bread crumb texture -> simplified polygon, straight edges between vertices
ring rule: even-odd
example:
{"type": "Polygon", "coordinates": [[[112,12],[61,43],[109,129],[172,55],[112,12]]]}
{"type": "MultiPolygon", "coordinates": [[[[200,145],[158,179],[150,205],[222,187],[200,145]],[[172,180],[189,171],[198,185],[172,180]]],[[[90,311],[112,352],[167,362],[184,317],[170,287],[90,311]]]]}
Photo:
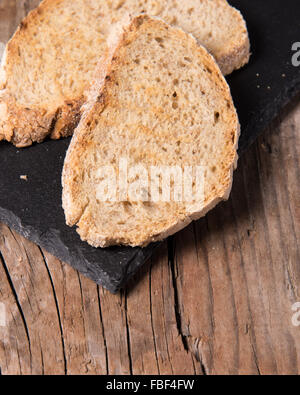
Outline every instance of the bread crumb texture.
{"type": "Polygon", "coordinates": [[[151,242],[160,240],[188,225],[191,221],[204,215],[220,201],[228,198],[232,183],[232,174],[237,161],[237,149],[239,133],[239,124],[228,86],[215,61],[203,47],[198,46],[194,38],[181,30],[173,28],[161,21],[144,15],[136,17],[124,31],[116,48],[98,70],[98,81],[93,90],[81,121],[74,135],[66,157],[63,173],[63,205],[68,226],[77,225],[81,238],[97,248],[117,244],[136,246],[144,246],[151,242]],[[186,202],[182,201],[154,202],[151,196],[148,202],[130,200],[105,202],[98,199],[99,167],[112,166],[118,174],[119,158],[127,157],[129,168],[140,164],[148,170],[152,166],[201,166],[205,168],[204,182],[205,188],[203,201],[186,202]]]}
{"type": "Polygon", "coordinates": [[[163,1],[147,0],[44,0],[37,9],[33,10],[24,20],[8,45],[4,55],[0,72],[0,140],[4,139],[10,141],[19,147],[24,147],[43,140],[49,136],[54,139],[71,135],[79,120],[81,105],[86,101],[85,93],[93,80],[95,67],[99,59],[107,49],[107,40],[112,28],[130,14],[146,13],[163,19],[172,25],[177,26],[190,33],[214,55],[225,75],[247,63],[249,58],[249,43],[246,25],[240,13],[224,0],[167,0],[163,1]]]}

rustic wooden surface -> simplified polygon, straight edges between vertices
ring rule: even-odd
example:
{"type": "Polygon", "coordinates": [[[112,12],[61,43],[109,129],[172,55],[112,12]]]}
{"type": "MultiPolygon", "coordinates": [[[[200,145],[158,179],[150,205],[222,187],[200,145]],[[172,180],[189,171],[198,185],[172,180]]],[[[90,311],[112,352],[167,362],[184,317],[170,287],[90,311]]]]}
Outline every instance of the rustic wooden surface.
{"type": "MultiPolygon", "coordinates": [[[[299,165],[300,143],[300,105],[297,97],[241,160],[235,174],[233,192],[229,201],[221,205],[205,218],[190,226],[163,245],[156,255],[124,292],[115,296],[97,286],[37,246],[0,223],[0,366],[2,374],[252,374],[300,374],[300,328],[292,325],[292,306],[300,300],[300,261],[299,253],[300,221],[300,178],[299,165]]],[[[0,0],[0,41],[6,42],[18,22],[37,1],[0,0]]]]}

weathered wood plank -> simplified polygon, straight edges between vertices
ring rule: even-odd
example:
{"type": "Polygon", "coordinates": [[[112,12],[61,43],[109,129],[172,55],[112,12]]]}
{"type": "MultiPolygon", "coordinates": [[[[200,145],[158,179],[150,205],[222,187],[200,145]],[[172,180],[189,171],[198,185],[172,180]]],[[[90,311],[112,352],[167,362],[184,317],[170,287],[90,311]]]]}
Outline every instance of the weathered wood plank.
{"type": "MultiPolygon", "coordinates": [[[[27,360],[24,371],[31,374],[41,374],[64,373],[63,364],[62,341],[60,334],[57,313],[49,278],[40,249],[35,245],[10,230],[4,225],[0,225],[0,252],[2,263],[1,289],[4,288],[4,293],[9,294],[2,301],[7,311],[13,311],[6,318],[6,329],[9,335],[16,327],[21,334],[20,338],[16,336],[16,340],[22,349],[16,348],[21,359],[27,360]],[[24,330],[27,335],[24,339],[24,330]],[[21,349],[25,351],[23,355],[21,349]]],[[[8,372],[13,367],[7,365],[8,372]]],[[[21,370],[22,366],[20,361],[20,366],[16,365],[21,370]]],[[[4,374],[7,368],[2,369],[4,374]]]]}
{"type": "Polygon", "coordinates": [[[161,374],[198,374],[202,373],[202,369],[194,356],[189,352],[183,336],[181,330],[177,307],[177,296],[175,284],[175,278],[173,260],[173,254],[169,245],[169,253],[167,256],[167,250],[163,251],[163,254],[159,260],[153,260],[151,274],[151,290],[152,318],[158,356],[158,360],[161,374]]]}
{"type": "Polygon", "coordinates": [[[127,375],[132,373],[131,359],[130,354],[130,345],[129,340],[126,307],[126,296],[122,293],[118,295],[112,295],[107,291],[101,288],[99,292],[100,297],[101,309],[106,342],[108,363],[108,373],[113,375],[118,374],[127,375]]]}
{"type": "Polygon", "coordinates": [[[168,261],[168,256],[167,243],[164,243],[152,260],[151,265],[147,265],[141,273],[139,277],[134,280],[138,282],[128,294],[127,308],[129,329],[131,342],[130,349],[134,374],[193,374],[201,371],[200,366],[195,367],[194,364],[199,365],[194,359],[191,353],[186,350],[177,322],[176,309],[176,300],[173,285],[173,276],[171,262],[168,261]]]}
{"type": "Polygon", "coordinates": [[[17,298],[13,290],[9,277],[4,269],[2,256],[1,258],[0,271],[0,304],[1,314],[0,337],[0,366],[2,374],[30,374],[31,356],[26,326],[24,323],[17,298]]]}
{"type": "Polygon", "coordinates": [[[43,251],[51,279],[53,290],[55,296],[58,314],[60,318],[60,334],[63,340],[64,363],[65,373],[70,375],[75,374],[106,374],[106,353],[99,311],[98,294],[97,285],[81,276],[67,265],[62,263],[47,252],[43,251]]]}
{"type": "Polygon", "coordinates": [[[188,338],[191,350],[196,348],[206,368],[207,373],[240,373],[283,374],[300,372],[300,337],[299,328],[293,327],[291,322],[292,312],[292,305],[300,300],[299,289],[299,199],[300,180],[299,175],[299,121],[300,109],[299,105],[292,109],[287,118],[279,126],[278,122],[259,140],[241,160],[235,176],[233,192],[230,200],[216,209],[205,218],[176,236],[176,259],[178,291],[180,302],[180,310],[184,335],[188,338]],[[202,301],[199,306],[194,300],[197,293],[202,301]]]}

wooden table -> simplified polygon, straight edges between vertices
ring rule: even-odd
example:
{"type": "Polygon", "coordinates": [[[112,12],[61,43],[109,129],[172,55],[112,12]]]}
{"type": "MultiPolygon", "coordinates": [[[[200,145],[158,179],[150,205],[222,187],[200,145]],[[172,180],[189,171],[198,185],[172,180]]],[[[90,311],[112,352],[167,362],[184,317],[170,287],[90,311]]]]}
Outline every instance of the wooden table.
{"type": "MultiPolygon", "coordinates": [[[[127,290],[115,296],[100,288],[42,249],[0,224],[0,365],[2,374],[254,374],[300,374],[300,368],[300,322],[292,308],[300,299],[300,258],[299,254],[300,222],[300,178],[299,165],[300,143],[300,106],[298,97],[285,109],[274,123],[241,159],[234,178],[234,186],[230,200],[218,207],[206,217],[175,236],[174,240],[165,242],[155,256],[132,283],[127,290]]],[[[0,41],[6,41],[28,9],[39,1],[0,0],[0,41]]]]}

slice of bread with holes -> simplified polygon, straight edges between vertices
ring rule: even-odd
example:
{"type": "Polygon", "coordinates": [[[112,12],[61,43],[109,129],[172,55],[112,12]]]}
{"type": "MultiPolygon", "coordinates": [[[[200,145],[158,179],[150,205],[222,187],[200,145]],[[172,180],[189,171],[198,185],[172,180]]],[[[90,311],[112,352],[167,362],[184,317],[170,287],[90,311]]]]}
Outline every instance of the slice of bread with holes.
{"type": "Polygon", "coordinates": [[[90,94],[83,116],[75,132],[65,160],[62,179],[63,189],[63,204],[67,225],[76,225],[81,239],[96,247],[105,247],[113,245],[145,246],[151,242],[161,240],[183,228],[191,222],[203,216],[221,201],[228,198],[232,184],[233,171],[237,162],[237,150],[239,134],[239,123],[228,85],[213,57],[190,35],[156,18],[141,15],[134,18],[129,26],[124,29],[115,46],[102,62],[97,72],[98,80],[90,94]]]}
{"type": "Polygon", "coordinates": [[[7,140],[19,147],[29,146],[34,142],[42,142],[47,136],[55,139],[72,134],[80,116],[80,108],[86,99],[85,92],[93,79],[94,70],[100,55],[106,50],[108,36],[112,25],[126,18],[130,13],[137,14],[144,12],[154,16],[158,16],[190,33],[214,55],[225,75],[247,63],[249,58],[249,41],[245,22],[241,14],[224,0],[94,0],[44,0],[37,9],[31,12],[23,22],[7,46],[0,72],[0,140],[7,140]]]}

